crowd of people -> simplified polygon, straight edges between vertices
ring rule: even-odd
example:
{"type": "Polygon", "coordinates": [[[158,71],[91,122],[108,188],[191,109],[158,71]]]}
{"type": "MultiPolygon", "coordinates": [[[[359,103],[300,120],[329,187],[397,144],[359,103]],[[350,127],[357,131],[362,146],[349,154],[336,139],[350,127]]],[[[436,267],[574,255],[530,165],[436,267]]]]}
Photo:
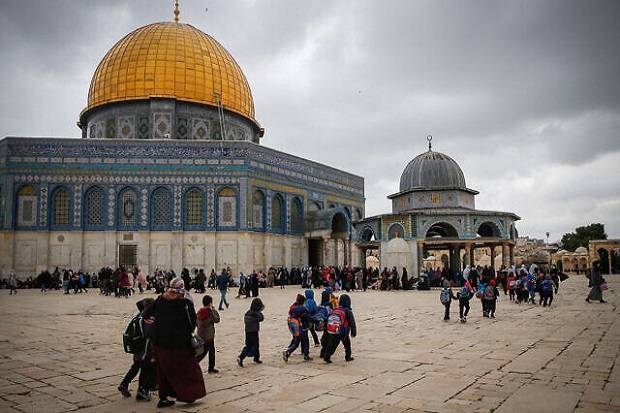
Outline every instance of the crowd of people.
{"type": "MultiPolygon", "coordinates": [[[[219,373],[215,366],[215,325],[221,321],[219,311],[223,310],[222,303],[228,307],[223,293],[219,309],[215,308],[212,296],[207,294],[202,297],[202,307],[196,311],[193,299],[186,287],[182,276],[171,279],[164,292],[155,299],[146,297],[136,303],[139,312],[130,322],[123,335],[123,345],[126,352],[133,354],[133,363],[117,388],[124,397],[132,397],[129,387],[132,380],[138,375],[137,401],[151,401],[151,391],[157,390],[159,399],[157,408],[172,406],[177,401],[190,403],[205,396],[206,390],[200,364],[201,360],[208,356],[208,374],[219,373]]],[[[292,339],[282,356],[286,363],[299,346],[305,361],[311,361],[308,334],[312,334],[316,346],[321,346],[320,355],[325,363],[332,363],[331,358],[340,343],[344,346],[346,362],[353,361],[350,337],[356,337],[357,328],[351,305],[351,297],[346,293],[337,297],[329,286],[322,291],[320,305],[314,301],[314,291],[308,288],[304,295],[298,294],[287,315],[287,322],[292,339]]],[[[245,337],[244,345],[237,359],[238,366],[243,368],[245,359],[252,356],[254,363],[261,364],[259,333],[265,307],[260,297],[254,297],[243,318],[245,337]]],[[[216,287],[227,275],[225,269],[216,279],[216,287]]]]}
{"type": "MultiPolygon", "coordinates": [[[[129,384],[139,374],[136,400],[148,401],[156,388],[159,397],[158,408],[172,406],[176,401],[191,402],[205,396],[206,392],[200,362],[208,356],[208,373],[216,374],[215,326],[221,321],[220,312],[229,308],[228,290],[238,288],[236,298],[251,298],[249,308],[243,318],[245,338],[244,345],[237,358],[237,364],[243,368],[246,357],[251,357],[255,363],[262,364],[259,335],[265,306],[259,295],[260,288],[295,286],[304,288],[304,294],[297,294],[288,311],[287,324],[292,339],[281,354],[285,363],[299,348],[304,361],[311,361],[310,335],[316,347],[320,347],[320,358],[328,364],[341,342],[346,362],[353,361],[351,338],[358,334],[349,291],[373,289],[385,291],[418,288],[423,277],[433,277],[427,273],[416,279],[410,279],[405,268],[399,273],[397,268],[371,269],[323,266],[287,269],[275,268],[234,277],[230,267],[224,268],[218,274],[212,269],[208,278],[203,269],[182,269],[179,276],[173,271],[156,270],[150,275],[138,268],[129,269],[105,267],[95,274],[67,269],[41,272],[31,284],[45,293],[50,289],[62,290],[66,294],[87,293],[89,288],[98,288],[101,295],[127,298],[150,290],[157,294],[156,298],[148,297],[137,301],[138,314],[131,320],[123,335],[123,345],[126,352],[133,354],[133,363],[117,389],[126,397],[130,397],[129,384]],[[190,291],[192,287],[197,294],[202,294],[202,305],[197,311],[190,291]],[[215,305],[215,298],[205,292],[219,290],[219,305],[215,305]],[[322,288],[319,304],[314,300],[316,288],[322,288]]],[[[467,267],[460,273],[439,275],[440,301],[444,307],[444,320],[449,320],[452,300],[458,301],[460,322],[465,323],[470,311],[470,300],[479,298],[483,317],[495,318],[498,300],[502,291],[509,301],[519,305],[551,306],[566,275],[553,269],[548,273],[536,266],[504,269],[497,272],[487,267],[467,267]]],[[[591,289],[586,301],[598,300],[602,303],[607,284],[601,275],[599,262],[595,261],[588,277],[591,289]]],[[[18,278],[11,272],[7,282],[12,294],[17,294],[18,278]]]]}

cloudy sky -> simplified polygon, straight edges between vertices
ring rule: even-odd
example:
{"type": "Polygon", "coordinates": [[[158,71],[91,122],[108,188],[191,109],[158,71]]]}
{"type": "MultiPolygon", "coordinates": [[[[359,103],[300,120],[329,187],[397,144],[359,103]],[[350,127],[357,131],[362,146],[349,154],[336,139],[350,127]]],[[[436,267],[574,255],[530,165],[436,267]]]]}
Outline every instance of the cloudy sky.
{"type": "MultiPolygon", "coordinates": [[[[577,226],[602,221],[610,237],[620,237],[620,1],[363,1],[267,1],[181,0],[181,20],[197,27],[219,40],[239,62],[253,90],[257,119],[267,129],[263,144],[355,173],[365,178],[366,215],[389,212],[388,194],[397,192],[400,174],[409,160],[426,149],[426,134],[434,135],[434,148],[453,157],[464,170],[468,187],[479,190],[477,208],[512,211],[521,216],[520,234],[543,238],[546,231],[554,241],[577,226]]],[[[89,82],[99,61],[118,39],[139,26],[172,18],[173,0],[45,0],[1,0],[0,9],[0,136],[80,136],[75,122],[86,101],[89,82]]]]}

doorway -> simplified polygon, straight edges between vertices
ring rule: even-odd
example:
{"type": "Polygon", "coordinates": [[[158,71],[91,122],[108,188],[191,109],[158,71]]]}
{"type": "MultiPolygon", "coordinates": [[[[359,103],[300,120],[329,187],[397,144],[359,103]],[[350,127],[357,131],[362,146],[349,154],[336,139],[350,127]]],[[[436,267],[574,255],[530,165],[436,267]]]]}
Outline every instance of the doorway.
{"type": "Polygon", "coordinates": [[[308,262],[310,267],[316,266],[320,266],[321,264],[322,240],[318,239],[308,239],[308,262]]]}
{"type": "Polygon", "coordinates": [[[132,270],[137,264],[137,245],[129,245],[125,244],[123,245],[119,245],[119,266],[121,266],[128,270],[132,270]]]}

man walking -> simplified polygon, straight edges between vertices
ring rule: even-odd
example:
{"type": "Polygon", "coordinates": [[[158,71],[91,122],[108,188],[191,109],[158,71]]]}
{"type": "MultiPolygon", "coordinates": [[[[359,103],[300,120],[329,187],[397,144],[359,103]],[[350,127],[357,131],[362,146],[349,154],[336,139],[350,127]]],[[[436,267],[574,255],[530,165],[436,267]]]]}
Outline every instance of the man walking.
{"type": "Polygon", "coordinates": [[[228,288],[229,280],[229,275],[224,268],[221,273],[217,278],[217,286],[219,290],[221,299],[220,297],[219,310],[222,311],[223,309],[223,305],[225,305],[227,309],[230,305],[226,299],[226,296],[228,288]]]}

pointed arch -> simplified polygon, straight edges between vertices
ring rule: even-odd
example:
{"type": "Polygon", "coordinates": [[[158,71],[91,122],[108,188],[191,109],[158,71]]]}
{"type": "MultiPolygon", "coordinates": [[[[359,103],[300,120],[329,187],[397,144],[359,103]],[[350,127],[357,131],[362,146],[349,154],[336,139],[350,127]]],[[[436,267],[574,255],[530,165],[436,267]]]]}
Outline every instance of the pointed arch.
{"type": "Polygon", "coordinates": [[[304,231],[303,206],[303,204],[299,197],[294,197],[291,202],[291,232],[297,234],[303,233],[304,231]]]}
{"type": "Polygon", "coordinates": [[[276,194],[272,197],[271,206],[271,227],[273,232],[279,233],[283,233],[285,230],[285,217],[284,213],[285,211],[283,198],[280,194],[276,194]]]}

